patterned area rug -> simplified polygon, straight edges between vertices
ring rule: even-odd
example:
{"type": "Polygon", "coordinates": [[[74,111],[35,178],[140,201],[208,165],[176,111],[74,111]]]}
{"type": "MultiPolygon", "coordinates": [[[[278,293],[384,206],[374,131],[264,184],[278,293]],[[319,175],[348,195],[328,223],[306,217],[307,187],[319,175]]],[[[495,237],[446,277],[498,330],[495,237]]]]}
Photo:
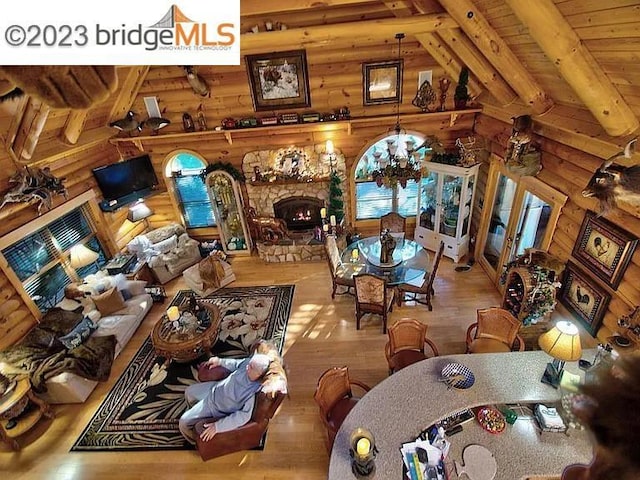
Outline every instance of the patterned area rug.
{"type": "MultiPolygon", "coordinates": [[[[197,365],[207,357],[201,358],[189,363],[171,362],[168,367],[164,367],[164,358],[156,356],[149,336],[98,409],[93,418],[73,446],[71,451],[111,451],[178,450],[193,448],[183,439],[178,429],[178,420],[186,408],[184,393],[186,387],[197,382],[197,365]]],[[[282,352],[294,291],[293,285],[262,287],[227,288],[219,290],[211,297],[202,300],[217,304],[220,308],[222,317],[218,339],[212,350],[215,355],[239,357],[247,356],[251,343],[260,338],[271,339],[282,352]]],[[[176,296],[170,305],[179,305],[187,301],[190,291],[182,290],[176,296]]]]}

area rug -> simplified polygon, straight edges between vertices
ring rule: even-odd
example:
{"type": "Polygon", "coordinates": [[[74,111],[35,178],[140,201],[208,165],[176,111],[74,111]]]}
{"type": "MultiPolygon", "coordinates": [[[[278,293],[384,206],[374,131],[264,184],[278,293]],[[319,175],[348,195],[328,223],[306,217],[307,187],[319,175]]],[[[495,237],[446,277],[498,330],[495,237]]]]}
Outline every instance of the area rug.
{"type": "MultiPolygon", "coordinates": [[[[186,387],[197,382],[197,365],[207,357],[188,363],[171,362],[168,367],[164,365],[166,359],[155,354],[150,337],[148,337],[98,409],[78,440],[74,444],[71,451],[115,451],[178,450],[194,448],[183,439],[178,429],[178,420],[187,407],[184,397],[186,387]]],[[[201,300],[214,303],[220,307],[222,317],[218,339],[212,349],[213,354],[221,356],[242,357],[247,356],[250,347],[258,338],[271,339],[282,352],[294,291],[294,285],[281,286],[224,288],[201,300]]],[[[191,292],[184,289],[178,293],[170,305],[178,305],[186,302],[191,292]]]]}

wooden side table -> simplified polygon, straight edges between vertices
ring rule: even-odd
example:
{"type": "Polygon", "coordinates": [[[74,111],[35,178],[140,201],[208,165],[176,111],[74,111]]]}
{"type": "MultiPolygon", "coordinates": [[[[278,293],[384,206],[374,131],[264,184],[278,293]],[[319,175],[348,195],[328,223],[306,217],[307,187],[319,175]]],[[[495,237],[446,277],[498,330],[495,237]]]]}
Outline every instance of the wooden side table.
{"type": "Polygon", "coordinates": [[[36,396],[32,391],[30,381],[26,378],[21,378],[11,391],[0,398],[0,439],[7,444],[14,450],[19,450],[20,446],[16,439],[18,437],[30,430],[44,415],[47,418],[54,418],[54,414],[47,403],[36,396]],[[7,425],[13,418],[17,421],[16,426],[7,430],[7,425]]]}

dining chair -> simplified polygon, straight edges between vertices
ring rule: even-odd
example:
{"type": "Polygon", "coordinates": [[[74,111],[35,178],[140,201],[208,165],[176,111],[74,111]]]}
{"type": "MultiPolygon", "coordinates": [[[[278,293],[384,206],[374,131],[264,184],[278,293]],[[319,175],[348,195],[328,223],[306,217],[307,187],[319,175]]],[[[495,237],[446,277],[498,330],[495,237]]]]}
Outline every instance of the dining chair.
{"type": "Polygon", "coordinates": [[[325,250],[328,263],[332,280],[332,293],[331,298],[334,299],[336,294],[342,295],[347,294],[354,295],[351,289],[355,287],[354,279],[349,275],[345,274],[346,270],[343,266],[339,249],[338,249],[335,236],[331,235],[327,235],[325,243],[325,250]],[[337,291],[338,286],[346,287],[346,291],[337,291]]]}
{"type": "Polygon", "coordinates": [[[432,311],[432,306],[431,299],[434,294],[433,284],[436,276],[438,267],[444,250],[444,242],[441,241],[432,266],[431,272],[425,276],[424,280],[421,285],[416,285],[409,283],[403,283],[397,286],[398,293],[397,300],[398,305],[402,305],[403,301],[411,300],[426,305],[429,311],[432,311]],[[425,295],[424,299],[419,298],[420,295],[425,295]],[[406,294],[413,295],[405,298],[406,294]]]}
{"type": "Polygon", "coordinates": [[[406,230],[406,218],[395,212],[391,212],[380,217],[380,233],[386,229],[391,233],[404,233],[406,230]]]}
{"type": "Polygon", "coordinates": [[[335,437],[346,416],[361,398],[353,395],[352,386],[357,386],[366,393],[370,390],[369,386],[357,380],[350,378],[347,365],[340,367],[333,367],[325,371],[319,378],[314,396],[314,400],[318,404],[322,421],[326,429],[327,436],[325,442],[328,451],[331,452],[335,437]]]}
{"type": "Polygon", "coordinates": [[[469,326],[467,330],[466,339],[467,353],[494,353],[516,351],[524,351],[525,345],[523,338],[518,333],[519,329],[522,325],[520,321],[508,311],[499,307],[492,307],[477,310],[477,321],[469,326]]]}
{"type": "Polygon", "coordinates": [[[389,339],[385,346],[385,354],[389,368],[389,374],[394,373],[409,365],[431,357],[439,355],[437,347],[433,341],[426,336],[427,324],[421,322],[415,319],[406,318],[399,320],[389,327],[388,332],[389,339]],[[427,345],[431,350],[433,355],[428,355],[427,350],[427,345]]]}
{"type": "Polygon", "coordinates": [[[366,313],[378,314],[382,317],[383,329],[382,333],[386,333],[387,327],[388,312],[392,311],[394,299],[394,289],[388,287],[385,279],[376,275],[368,273],[354,275],[356,301],[356,324],[358,331],[360,328],[360,319],[366,313]]]}

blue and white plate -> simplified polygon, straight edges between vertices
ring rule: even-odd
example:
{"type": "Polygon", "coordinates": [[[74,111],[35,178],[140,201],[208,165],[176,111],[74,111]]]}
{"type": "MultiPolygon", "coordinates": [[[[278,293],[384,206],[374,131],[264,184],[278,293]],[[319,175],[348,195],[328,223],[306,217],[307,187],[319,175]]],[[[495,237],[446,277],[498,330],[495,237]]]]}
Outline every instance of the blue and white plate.
{"type": "Polygon", "coordinates": [[[469,389],[475,382],[475,377],[471,370],[466,366],[460,363],[450,363],[443,368],[441,373],[443,381],[451,387],[459,389],[469,389]]]}

